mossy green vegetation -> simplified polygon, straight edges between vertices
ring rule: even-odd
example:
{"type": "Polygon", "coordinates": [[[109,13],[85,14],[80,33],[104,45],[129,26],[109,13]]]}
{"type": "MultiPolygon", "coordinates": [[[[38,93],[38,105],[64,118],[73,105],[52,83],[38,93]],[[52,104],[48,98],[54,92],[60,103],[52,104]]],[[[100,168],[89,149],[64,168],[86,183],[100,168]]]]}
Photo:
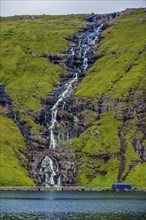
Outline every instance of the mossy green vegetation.
{"type": "Polygon", "coordinates": [[[122,177],[128,174],[129,170],[132,165],[132,163],[136,161],[136,162],[140,162],[140,159],[136,153],[132,145],[132,140],[135,135],[136,131],[136,126],[132,123],[134,122],[131,121],[127,122],[125,131],[125,138],[126,150],[124,155],[125,157],[125,169],[122,175],[122,177]]]}
{"type": "Polygon", "coordinates": [[[129,182],[133,183],[133,187],[138,188],[146,188],[146,171],[145,173],[146,169],[146,161],[145,163],[139,164],[136,166],[134,168],[128,175],[126,179],[127,182],[129,182]],[[137,181],[134,180],[137,179],[137,181]]]}
{"type": "Polygon", "coordinates": [[[78,165],[77,185],[87,186],[104,187],[111,187],[113,182],[118,182],[119,169],[121,162],[121,153],[124,153],[122,157],[124,156],[124,169],[122,175],[121,173],[120,182],[131,182],[134,188],[146,188],[146,177],[145,173],[146,169],[145,163],[140,164],[140,159],[133,148],[132,143],[133,137],[142,137],[142,133],[140,131],[137,135],[136,132],[135,121],[129,120],[125,126],[125,134],[123,137],[125,141],[125,149],[122,150],[124,152],[121,152],[121,143],[119,132],[123,128],[121,127],[122,123],[118,120],[117,120],[112,112],[107,113],[102,115],[101,119],[93,123],[91,127],[89,128],[82,134],[77,138],[72,139],[72,144],[66,147],[74,148],[76,153],[77,167],[78,165]],[[138,175],[140,177],[133,179],[138,175]],[[133,167],[134,163],[138,164],[133,167]],[[137,174],[141,171],[141,173],[137,174]]]}
{"type": "Polygon", "coordinates": [[[99,121],[93,123],[93,125],[77,138],[73,139],[70,147],[74,148],[76,152],[76,157],[79,158],[77,163],[81,164],[78,174],[77,180],[79,185],[83,185],[103,187],[110,187],[113,181],[117,181],[118,172],[120,161],[116,156],[120,151],[120,139],[118,135],[118,129],[121,124],[114,116],[112,112],[108,112],[107,114],[103,114],[99,121]]]}
{"type": "Polygon", "coordinates": [[[31,133],[36,134],[36,135],[39,134],[40,130],[41,132],[41,126],[33,121],[30,117],[26,116],[21,115],[23,116],[19,118],[22,123],[26,125],[25,126],[31,130],[31,133]]]}
{"type": "Polygon", "coordinates": [[[11,119],[1,116],[0,117],[0,123],[1,143],[1,147],[0,152],[1,152],[0,173],[0,183],[1,185],[12,186],[31,186],[35,185],[32,179],[29,177],[27,169],[28,161],[28,154],[27,147],[25,143],[24,139],[20,131],[16,125],[11,119]]]}
{"type": "Polygon", "coordinates": [[[15,104],[15,111],[17,111],[21,109],[25,110],[27,109],[32,110],[36,110],[40,109],[41,105],[40,104],[40,98],[46,96],[53,88],[53,84],[59,80],[59,76],[62,72],[61,68],[50,63],[46,60],[42,58],[32,58],[31,55],[27,55],[27,60],[29,56],[30,59],[29,64],[28,62],[26,69],[22,74],[18,73],[21,75],[6,85],[6,92],[11,95],[15,104]]]}
{"type": "Polygon", "coordinates": [[[87,109],[83,111],[78,114],[78,117],[81,119],[79,120],[83,120],[81,121],[86,125],[92,125],[93,122],[95,122],[97,115],[97,113],[91,110],[87,109]]]}
{"type": "Polygon", "coordinates": [[[108,187],[110,188],[113,182],[117,181],[117,176],[120,164],[120,160],[117,158],[113,158],[111,157],[107,163],[105,163],[103,162],[99,170],[99,173],[97,173],[96,177],[92,179],[92,180],[89,184],[89,186],[108,187]]]}
{"type": "Polygon", "coordinates": [[[103,115],[101,119],[93,124],[93,125],[82,134],[81,134],[79,138],[76,138],[72,140],[72,146],[76,147],[74,148],[78,150],[79,150],[83,153],[88,153],[96,155],[103,154],[107,154],[119,152],[120,148],[120,140],[117,132],[120,125],[120,122],[116,119],[115,119],[113,114],[110,112],[106,113],[108,114],[103,115]]]}
{"type": "Polygon", "coordinates": [[[145,30],[146,26],[144,20],[144,12],[142,9],[138,9],[128,14],[124,14],[117,18],[108,22],[109,28],[102,32],[101,36],[102,40],[99,46],[97,54],[103,54],[104,56],[95,62],[95,63],[88,71],[88,73],[78,87],[76,91],[76,97],[90,97],[94,96],[97,97],[103,95],[107,95],[114,98],[118,97],[127,96],[130,89],[136,88],[140,86],[144,88],[143,82],[145,78],[145,30]]]}
{"type": "Polygon", "coordinates": [[[32,56],[29,52],[34,52],[35,55],[38,55],[42,53],[51,54],[55,54],[60,53],[64,51],[69,47],[69,42],[67,39],[77,31],[84,23],[83,16],[39,16],[35,19],[31,19],[31,16],[15,16],[17,17],[1,18],[1,71],[0,80],[2,84],[6,84],[6,92],[12,97],[15,106],[15,110],[18,111],[21,109],[38,110],[40,107],[40,98],[46,96],[53,88],[54,83],[60,80],[60,74],[64,71],[60,66],[55,65],[44,58],[32,56]]]}

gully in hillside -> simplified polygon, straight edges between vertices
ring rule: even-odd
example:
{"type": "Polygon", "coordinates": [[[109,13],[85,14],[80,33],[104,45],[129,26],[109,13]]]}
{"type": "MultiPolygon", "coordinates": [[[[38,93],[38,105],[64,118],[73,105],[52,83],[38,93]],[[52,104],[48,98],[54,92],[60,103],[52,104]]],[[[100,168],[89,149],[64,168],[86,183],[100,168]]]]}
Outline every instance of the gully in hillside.
{"type": "MultiPolygon", "coordinates": [[[[60,107],[65,106],[67,98],[71,96],[74,91],[75,86],[76,86],[79,81],[79,76],[84,74],[85,76],[85,73],[89,65],[88,62],[90,54],[93,53],[93,49],[91,49],[93,46],[98,44],[99,40],[99,35],[102,30],[103,30],[105,24],[101,24],[96,27],[96,16],[95,16],[90,20],[91,24],[90,29],[78,34],[78,41],[76,41],[75,46],[69,49],[69,58],[67,62],[67,67],[72,68],[74,73],[74,77],[66,82],[62,89],[62,93],[59,95],[58,99],[51,109],[51,124],[49,128],[48,128],[50,132],[50,138],[49,149],[54,149],[58,147],[59,147],[59,143],[60,139],[56,134],[55,131],[56,127],[55,126],[57,122],[58,124],[57,117],[58,111],[60,107]],[[75,63],[75,59],[77,56],[80,61],[81,61],[77,66],[73,63],[75,63]]],[[[39,172],[43,173],[43,175],[44,179],[41,179],[40,182],[44,182],[48,185],[55,185],[59,186],[61,183],[59,172],[59,167],[56,160],[49,158],[51,157],[45,156],[41,164],[41,168],[40,168],[39,172]]],[[[73,120],[77,120],[75,115],[73,120]]]]}
{"type": "MultiPolygon", "coordinates": [[[[67,96],[68,97],[71,96],[74,90],[74,88],[78,81],[78,75],[86,71],[88,67],[88,59],[90,52],[91,46],[98,43],[99,41],[99,35],[102,30],[104,25],[102,24],[97,28],[95,28],[95,24],[91,27],[94,29],[85,32],[81,37],[79,41],[75,47],[70,49],[70,56],[68,62],[68,66],[74,68],[74,78],[66,83],[64,87],[64,91],[60,94],[59,98],[52,108],[51,111],[51,126],[49,127],[50,133],[50,141],[49,148],[52,149],[56,148],[57,146],[58,140],[56,136],[54,135],[55,125],[56,121],[57,123],[57,116],[58,110],[61,105],[65,105],[67,96]],[[81,65],[77,68],[74,65],[74,58],[79,56],[82,61],[81,65]]],[[[95,23],[95,19],[94,17],[94,21],[95,23]]]]}

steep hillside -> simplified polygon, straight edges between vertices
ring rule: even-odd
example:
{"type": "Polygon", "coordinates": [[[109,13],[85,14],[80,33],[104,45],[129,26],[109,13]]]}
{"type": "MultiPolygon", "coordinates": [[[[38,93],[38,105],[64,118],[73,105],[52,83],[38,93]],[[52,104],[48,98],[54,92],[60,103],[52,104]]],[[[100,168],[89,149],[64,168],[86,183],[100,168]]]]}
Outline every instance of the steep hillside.
{"type": "Polygon", "coordinates": [[[0,91],[1,113],[2,117],[0,121],[1,145],[1,163],[0,167],[1,173],[0,184],[5,185],[34,185],[33,181],[28,176],[29,165],[28,161],[30,157],[28,153],[30,145],[24,132],[29,133],[29,129],[32,134],[39,134],[41,128],[40,125],[35,122],[31,114],[35,114],[35,110],[41,109],[41,98],[47,95],[52,90],[55,83],[60,80],[60,75],[65,71],[60,67],[39,56],[43,53],[56,54],[61,52],[68,48],[69,44],[68,38],[76,32],[84,23],[83,16],[34,16],[14,16],[16,17],[1,18],[1,68],[0,81],[2,85],[0,91]],[[16,114],[19,119],[19,121],[14,120],[16,114]],[[3,91],[4,86],[6,94],[3,91]],[[19,129],[17,126],[19,123],[19,129]],[[22,136],[22,132],[25,138],[22,136]],[[20,127],[20,122],[21,124],[21,130],[20,127]]]}
{"type": "Polygon", "coordinates": [[[1,185],[29,185],[46,183],[47,175],[51,178],[52,173],[56,170],[56,177],[65,185],[75,185],[105,187],[111,187],[112,182],[131,182],[136,188],[146,188],[146,174],[145,119],[144,109],[145,93],[145,21],[143,8],[121,12],[119,18],[114,14],[101,15],[51,16],[19,16],[7,18],[1,18],[2,29],[1,34],[1,74],[0,78],[1,84],[0,90],[1,100],[1,124],[2,138],[1,185]],[[78,69],[78,82],[72,83],[70,95],[57,104],[57,110],[52,113],[52,109],[68,87],[78,69]],[[101,25],[100,44],[91,45],[83,42],[89,34],[93,36],[101,25]],[[86,72],[86,62],[85,51],[88,57],[89,68],[86,72]],[[56,148],[49,148],[51,140],[55,141],[56,148]],[[43,170],[45,164],[50,163],[47,173],[43,170]],[[53,123],[53,115],[57,114],[53,123]],[[91,46],[87,51],[86,46],[91,46]],[[28,177],[28,172],[33,180],[28,177]]]}
{"type": "Polygon", "coordinates": [[[83,109],[77,115],[83,124],[89,128],[77,138],[73,139],[70,146],[74,148],[76,152],[77,164],[78,169],[77,180],[78,185],[101,186],[111,186],[112,182],[119,181],[132,182],[134,187],[146,187],[146,163],[144,162],[146,159],[145,134],[145,126],[144,101],[146,97],[145,90],[146,81],[145,68],[145,35],[144,12],[141,10],[136,10],[122,15],[116,19],[108,22],[108,28],[101,34],[102,40],[98,48],[97,55],[102,54],[102,58],[98,59],[88,71],[87,75],[78,86],[75,93],[75,102],[78,109],[83,109]]]}
{"type": "Polygon", "coordinates": [[[1,156],[0,167],[1,185],[12,186],[31,186],[35,185],[34,181],[29,177],[28,168],[28,157],[29,159],[28,150],[25,141],[18,128],[14,122],[13,121],[13,120],[6,117],[4,112],[3,111],[3,115],[0,116],[0,120],[1,146],[1,156]]]}

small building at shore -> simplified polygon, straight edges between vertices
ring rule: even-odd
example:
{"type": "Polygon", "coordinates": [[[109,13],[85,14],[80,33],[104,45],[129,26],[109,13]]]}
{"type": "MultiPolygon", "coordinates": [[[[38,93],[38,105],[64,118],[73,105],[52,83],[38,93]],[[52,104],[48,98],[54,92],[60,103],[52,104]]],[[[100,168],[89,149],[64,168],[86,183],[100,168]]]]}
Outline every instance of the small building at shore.
{"type": "Polygon", "coordinates": [[[129,189],[127,190],[132,189],[132,184],[130,183],[113,183],[112,185],[112,189],[129,189]]]}

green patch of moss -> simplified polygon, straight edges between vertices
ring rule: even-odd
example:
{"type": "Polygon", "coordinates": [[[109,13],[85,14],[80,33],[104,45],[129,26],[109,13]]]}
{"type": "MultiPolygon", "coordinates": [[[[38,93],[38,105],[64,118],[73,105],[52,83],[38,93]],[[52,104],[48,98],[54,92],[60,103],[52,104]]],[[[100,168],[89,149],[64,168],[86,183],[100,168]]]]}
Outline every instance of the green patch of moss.
{"type": "Polygon", "coordinates": [[[20,116],[20,121],[26,125],[31,131],[31,132],[35,134],[39,133],[41,129],[40,125],[39,125],[33,121],[30,117],[26,116],[22,116],[21,118],[20,116]]]}
{"type": "MultiPolygon", "coordinates": [[[[26,64],[21,63],[20,68],[16,69],[19,70],[19,76],[17,76],[16,79],[14,74],[14,80],[11,80],[6,87],[6,92],[11,95],[15,104],[15,108],[13,108],[17,111],[21,109],[25,110],[26,109],[32,110],[36,110],[40,109],[40,98],[46,96],[53,88],[53,84],[59,80],[59,76],[62,72],[62,70],[60,67],[48,62],[48,61],[42,58],[31,57],[29,54],[27,57],[28,61],[27,62],[27,66],[25,67],[26,64]],[[22,68],[24,67],[25,69],[22,68]]],[[[13,75],[13,73],[10,74],[13,75]]]]}
{"type": "Polygon", "coordinates": [[[97,113],[91,110],[85,109],[87,110],[85,110],[78,114],[78,116],[82,121],[85,125],[91,125],[96,121],[97,113]]]}
{"type": "Polygon", "coordinates": [[[136,153],[132,144],[133,137],[134,137],[136,132],[136,128],[137,127],[133,126],[133,121],[128,121],[130,122],[127,122],[125,129],[126,129],[125,132],[125,137],[126,151],[124,155],[125,159],[125,169],[122,175],[123,176],[124,176],[128,173],[129,169],[134,161],[140,161],[140,159],[136,153]]]}
{"type": "Polygon", "coordinates": [[[116,158],[114,158],[115,153],[120,152],[120,140],[118,134],[118,129],[121,124],[114,116],[112,112],[108,112],[107,114],[103,115],[100,120],[96,122],[88,129],[82,134],[79,137],[72,140],[72,144],[69,146],[74,148],[76,152],[76,157],[79,164],[80,164],[78,170],[77,184],[82,185],[97,186],[102,187],[111,186],[112,181],[116,181],[118,174],[119,165],[120,161],[116,158]],[[107,161],[104,161],[104,157],[105,159],[107,161]]]}
{"type": "Polygon", "coordinates": [[[103,163],[99,170],[100,172],[103,171],[105,172],[105,175],[101,174],[100,173],[96,175],[96,176],[89,184],[89,186],[104,187],[111,187],[113,182],[117,182],[117,178],[120,162],[120,160],[116,158],[112,158],[112,156],[109,161],[106,163],[105,164],[103,163]]]}
{"type": "Polygon", "coordinates": [[[120,148],[120,140],[118,134],[118,127],[119,127],[121,123],[117,120],[111,112],[110,112],[106,114],[102,116],[102,117],[99,121],[94,123],[93,125],[77,138],[73,139],[72,141],[72,145],[76,150],[80,150],[85,153],[95,154],[100,155],[98,154],[113,153],[119,152],[120,148]]]}
{"type": "Polygon", "coordinates": [[[129,173],[126,179],[126,181],[131,182],[134,188],[145,188],[146,190],[146,171],[145,173],[146,169],[146,163],[141,163],[143,164],[139,164],[135,166],[133,170],[129,173]]]}
{"type": "Polygon", "coordinates": [[[0,124],[1,138],[1,147],[0,152],[1,150],[0,174],[1,178],[0,179],[0,183],[1,185],[12,186],[24,186],[28,185],[32,186],[35,185],[32,179],[29,177],[27,169],[28,158],[27,149],[24,139],[20,132],[20,131],[13,121],[10,119],[0,116],[0,120],[1,126],[0,124]]]}

